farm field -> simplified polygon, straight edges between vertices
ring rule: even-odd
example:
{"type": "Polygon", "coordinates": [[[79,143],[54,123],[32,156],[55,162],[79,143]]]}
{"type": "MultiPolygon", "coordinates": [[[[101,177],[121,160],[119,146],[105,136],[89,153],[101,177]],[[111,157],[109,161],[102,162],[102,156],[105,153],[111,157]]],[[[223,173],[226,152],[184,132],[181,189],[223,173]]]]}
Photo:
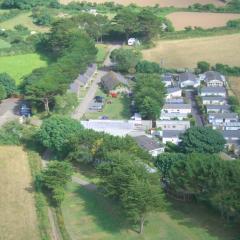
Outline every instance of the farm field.
{"type": "Polygon", "coordinates": [[[205,29],[209,28],[226,26],[226,24],[229,20],[240,19],[240,14],[224,13],[210,13],[190,12],[173,12],[175,13],[170,13],[167,17],[173,24],[175,30],[184,30],[184,28],[189,26],[194,27],[201,27],[205,29]]]}
{"type": "MultiPolygon", "coordinates": [[[[88,2],[100,3],[107,2],[112,2],[119,3],[124,5],[128,5],[132,3],[142,6],[153,6],[157,4],[158,4],[162,7],[168,7],[172,6],[179,7],[186,7],[193,4],[198,3],[199,3],[199,0],[120,0],[122,1],[116,0],[88,0],[88,2]]],[[[207,4],[211,3],[217,6],[220,6],[225,4],[219,0],[201,0],[200,3],[203,4],[207,4]]],[[[60,3],[65,4],[67,4],[71,2],[73,0],[60,0],[60,3]]],[[[83,0],[77,0],[80,2],[83,0]]]]}
{"type": "Polygon", "coordinates": [[[11,146],[1,146],[0,149],[0,196],[0,240],[40,240],[38,229],[37,220],[35,209],[34,198],[32,190],[32,182],[30,170],[28,165],[28,161],[26,153],[19,147],[11,146]]]}
{"type": "Polygon", "coordinates": [[[172,240],[228,240],[235,239],[238,235],[237,230],[232,227],[228,226],[221,221],[220,218],[204,207],[195,205],[190,203],[184,204],[178,203],[174,203],[169,209],[162,213],[154,214],[149,215],[147,223],[145,227],[144,233],[141,237],[135,230],[138,229],[131,230],[121,217],[120,212],[110,201],[104,198],[94,191],[89,191],[73,183],[70,183],[67,188],[66,198],[62,206],[62,210],[67,231],[73,240],[123,240],[143,240],[145,239],[172,240]]]}
{"type": "Polygon", "coordinates": [[[26,27],[28,27],[28,29],[32,31],[43,32],[47,32],[48,30],[48,28],[46,27],[41,27],[36,25],[32,22],[31,13],[29,12],[25,13],[23,13],[15,17],[1,23],[0,22],[0,27],[6,29],[13,29],[15,26],[20,24],[26,27]]]}
{"type": "Polygon", "coordinates": [[[25,55],[6,56],[0,57],[0,72],[7,72],[11,77],[15,79],[15,80],[18,85],[21,81],[23,76],[30,74],[34,69],[42,67],[47,66],[47,65],[46,61],[42,60],[40,55],[36,54],[23,54],[25,55]]]}
{"type": "Polygon", "coordinates": [[[240,77],[228,77],[228,80],[230,84],[230,87],[234,94],[238,97],[238,98],[240,102],[240,77]]]}
{"type": "Polygon", "coordinates": [[[142,51],[144,59],[157,62],[159,63],[162,62],[164,67],[171,68],[195,68],[198,61],[207,61],[213,65],[217,63],[227,64],[231,66],[240,66],[240,60],[239,56],[240,52],[239,44],[240,40],[240,34],[234,34],[232,35],[227,35],[212,37],[207,37],[187,39],[177,40],[162,40],[157,43],[156,47],[146,50],[142,51]]]}

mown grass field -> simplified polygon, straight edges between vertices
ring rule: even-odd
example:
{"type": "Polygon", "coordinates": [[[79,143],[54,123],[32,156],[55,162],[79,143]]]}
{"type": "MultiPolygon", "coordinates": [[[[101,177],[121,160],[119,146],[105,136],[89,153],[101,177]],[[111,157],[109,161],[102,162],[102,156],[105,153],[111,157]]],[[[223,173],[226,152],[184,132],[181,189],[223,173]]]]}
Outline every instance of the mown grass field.
{"type": "Polygon", "coordinates": [[[107,96],[104,92],[99,89],[96,94],[96,96],[102,96],[105,98],[105,102],[106,102],[102,111],[98,112],[87,112],[84,117],[87,119],[98,119],[102,116],[106,116],[110,119],[129,119],[131,116],[129,108],[130,104],[130,100],[126,96],[118,95],[118,97],[116,98],[112,98],[111,96],[107,96]]]}
{"type": "Polygon", "coordinates": [[[15,79],[15,80],[18,85],[21,81],[23,77],[31,73],[34,69],[42,67],[47,66],[47,62],[41,58],[41,56],[37,54],[23,54],[25,55],[7,56],[0,57],[0,72],[7,72],[11,77],[15,79]]]}
{"type": "Polygon", "coordinates": [[[96,62],[98,63],[100,63],[104,62],[105,59],[108,53],[108,46],[104,44],[96,44],[96,49],[97,47],[98,51],[96,58],[96,62]]]}
{"type": "Polygon", "coordinates": [[[28,27],[29,30],[39,32],[47,32],[49,29],[47,27],[43,27],[35,25],[32,21],[31,13],[30,12],[27,12],[20,14],[15,17],[1,23],[0,22],[0,27],[6,29],[14,29],[15,26],[20,24],[26,27],[28,27]]]}
{"type": "MultiPolygon", "coordinates": [[[[128,5],[132,3],[135,4],[142,6],[153,6],[157,4],[158,4],[162,7],[167,7],[171,6],[180,7],[186,7],[195,3],[199,3],[199,0],[120,0],[122,1],[116,0],[88,0],[88,2],[99,3],[108,2],[112,2],[119,3],[124,5],[128,5]]],[[[224,5],[224,3],[222,1],[218,0],[200,0],[201,4],[207,4],[211,3],[218,6],[224,5]]],[[[71,2],[73,0],[60,0],[60,3],[65,4],[67,4],[71,2]]],[[[79,0],[77,1],[81,1],[83,0],[79,0]]]]}
{"type": "Polygon", "coordinates": [[[214,13],[194,12],[173,12],[166,16],[173,24],[175,30],[184,30],[186,26],[187,27],[191,26],[192,27],[200,27],[206,29],[215,27],[219,27],[226,26],[226,25],[229,20],[240,19],[240,14],[224,13],[214,13]]]}
{"type": "Polygon", "coordinates": [[[66,228],[72,239],[77,240],[156,240],[232,240],[239,236],[237,230],[232,227],[228,226],[221,221],[219,217],[204,207],[188,203],[187,204],[175,203],[171,206],[165,212],[161,213],[150,214],[148,218],[143,235],[141,237],[137,232],[137,228],[133,229],[125,222],[121,216],[118,208],[112,203],[95,192],[87,190],[73,183],[68,185],[66,198],[63,204],[62,209],[66,228]]]}
{"type": "Polygon", "coordinates": [[[38,229],[34,200],[34,195],[32,187],[32,181],[26,153],[19,147],[9,146],[1,146],[0,149],[0,240],[40,240],[38,229]]]}
{"type": "Polygon", "coordinates": [[[240,51],[239,45],[240,41],[240,34],[233,34],[231,35],[227,35],[211,37],[205,37],[188,39],[176,40],[162,40],[157,42],[155,47],[147,50],[143,50],[143,55],[144,59],[157,62],[158,63],[163,63],[163,67],[174,68],[195,68],[198,61],[206,61],[212,64],[220,63],[227,64],[231,66],[240,66],[240,57],[239,59],[240,51]]]}

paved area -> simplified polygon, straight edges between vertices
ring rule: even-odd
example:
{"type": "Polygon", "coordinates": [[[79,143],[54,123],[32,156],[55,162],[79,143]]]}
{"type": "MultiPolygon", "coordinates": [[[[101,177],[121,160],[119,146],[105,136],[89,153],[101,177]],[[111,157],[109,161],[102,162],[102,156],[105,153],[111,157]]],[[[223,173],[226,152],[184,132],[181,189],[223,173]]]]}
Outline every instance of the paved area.
{"type": "Polygon", "coordinates": [[[106,74],[108,70],[107,69],[112,66],[111,65],[110,55],[113,50],[121,47],[121,45],[117,45],[111,45],[109,48],[109,53],[106,59],[103,64],[104,66],[103,68],[99,69],[98,70],[96,75],[95,76],[93,81],[84,98],[81,102],[80,104],[72,115],[72,119],[73,118],[78,120],[82,118],[82,117],[87,111],[90,104],[94,98],[96,94],[98,88],[98,84],[100,83],[102,77],[106,74]]]}
{"type": "Polygon", "coordinates": [[[185,91],[186,95],[186,96],[190,101],[190,103],[192,107],[192,114],[196,121],[196,125],[199,126],[204,126],[204,123],[202,117],[200,113],[195,99],[195,95],[193,91],[185,91]]]}
{"type": "Polygon", "coordinates": [[[12,98],[4,100],[3,100],[0,105],[0,127],[9,121],[15,120],[19,118],[19,114],[18,111],[19,105],[21,101],[22,100],[20,100],[16,98],[12,98]]]}

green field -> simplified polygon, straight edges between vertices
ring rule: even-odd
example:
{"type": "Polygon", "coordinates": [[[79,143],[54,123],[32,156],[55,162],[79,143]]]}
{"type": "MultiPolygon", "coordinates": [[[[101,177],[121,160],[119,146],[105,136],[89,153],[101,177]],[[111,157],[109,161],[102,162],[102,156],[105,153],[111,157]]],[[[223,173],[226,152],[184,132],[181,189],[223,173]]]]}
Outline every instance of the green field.
{"type": "Polygon", "coordinates": [[[25,76],[29,74],[35,69],[41,67],[47,66],[47,62],[45,60],[41,59],[41,56],[37,54],[23,54],[25,55],[8,56],[0,57],[0,74],[1,72],[5,72],[7,73],[16,80],[17,85],[21,82],[23,76],[25,76]]]}
{"type": "Polygon", "coordinates": [[[124,222],[122,217],[120,217],[120,211],[112,203],[95,192],[91,191],[91,192],[73,183],[68,184],[66,198],[62,207],[66,228],[72,239],[77,240],[132,240],[206,240],[235,240],[239,233],[237,230],[232,227],[227,225],[217,216],[208,209],[202,206],[193,204],[173,203],[166,212],[155,214],[150,214],[148,218],[143,235],[141,236],[135,231],[138,229],[132,229],[124,222]]]}
{"type": "Polygon", "coordinates": [[[96,58],[96,62],[98,63],[102,63],[105,59],[108,53],[108,46],[103,44],[96,44],[96,49],[97,47],[98,51],[96,58]]]}
{"type": "Polygon", "coordinates": [[[88,112],[85,114],[85,118],[90,119],[100,119],[98,118],[102,116],[106,116],[110,119],[128,119],[131,117],[130,110],[130,99],[125,96],[121,96],[120,94],[117,98],[113,98],[110,96],[108,96],[103,92],[99,89],[96,95],[99,96],[103,96],[105,99],[105,105],[102,111],[100,112],[88,112]]]}
{"type": "Polygon", "coordinates": [[[23,13],[18,15],[15,17],[8,20],[4,22],[0,23],[0,28],[9,29],[14,29],[15,26],[20,24],[26,27],[28,27],[29,30],[34,31],[40,32],[44,32],[48,31],[48,28],[46,27],[42,27],[35,25],[32,21],[31,13],[27,12],[28,13],[23,13]]]}
{"type": "Polygon", "coordinates": [[[0,40],[0,49],[10,48],[11,46],[11,44],[1,39],[0,40]]]}

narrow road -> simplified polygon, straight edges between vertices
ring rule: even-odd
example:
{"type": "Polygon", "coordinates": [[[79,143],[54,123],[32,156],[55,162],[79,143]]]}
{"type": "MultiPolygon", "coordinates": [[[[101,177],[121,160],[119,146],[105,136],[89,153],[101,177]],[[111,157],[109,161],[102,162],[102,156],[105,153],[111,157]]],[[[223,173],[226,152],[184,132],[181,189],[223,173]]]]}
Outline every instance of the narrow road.
{"type": "Polygon", "coordinates": [[[91,102],[94,98],[96,94],[98,87],[99,82],[100,84],[101,78],[108,72],[105,70],[108,66],[109,68],[111,65],[110,55],[113,50],[121,47],[121,45],[111,45],[109,48],[109,52],[103,64],[104,66],[103,68],[99,69],[98,70],[96,75],[95,76],[93,81],[84,98],[76,109],[72,115],[72,119],[73,118],[77,120],[80,120],[85,113],[86,113],[91,102]]]}

